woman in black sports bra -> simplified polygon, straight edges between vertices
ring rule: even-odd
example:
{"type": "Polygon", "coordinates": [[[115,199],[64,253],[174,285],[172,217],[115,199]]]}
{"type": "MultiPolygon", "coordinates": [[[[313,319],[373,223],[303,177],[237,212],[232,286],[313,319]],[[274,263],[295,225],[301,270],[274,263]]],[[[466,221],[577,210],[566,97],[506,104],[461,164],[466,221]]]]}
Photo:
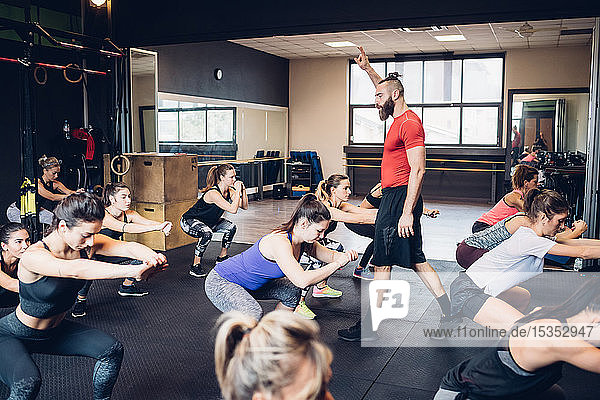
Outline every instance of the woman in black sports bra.
{"type": "Polygon", "coordinates": [[[202,258],[211,240],[214,232],[223,232],[221,253],[217,258],[217,263],[228,258],[227,252],[232,242],[237,229],[236,225],[230,221],[222,217],[225,212],[236,214],[239,208],[246,210],[248,206],[248,198],[245,187],[242,181],[236,179],[236,172],[231,164],[220,164],[210,168],[207,174],[206,185],[201,191],[201,198],[187,211],[182,216],[180,223],[182,230],[187,234],[198,239],[194,253],[194,261],[188,273],[195,277],[204,277],[209,273],[201,267],[202,258]]]}
{"type": "Polygon", "coordinates": [[[20,303],[14,312],[0,319],[0,378],[11,390],[10,399],[35,399],[41,384],[40,372],[31,357],[31,353],[92,357],[96,359],[93,377],[93,399],[109,399],[118,375],[123,355],[123,347],[114,337],[99,330],[63,319],[75,301],[77,292],[84,284],[83,280],[124,278],[147,279],[167,266],[165,257],[140,244],[117,241],[102,235],[96,235],[100,230],[105,211],[101,201],[89,193],[75,193],[62,200],[55,209],[55,217],[51,233],[41,241],[29,247],[22,255],[18,270],[20,303]],[[110,256],[126,256],[142,260],[143,264],[122,266],[87,259],[95,253],[110,256]]]}
{"type": "Polygon", "coordinates": [[[18,296],[19,286],[17,276],[17,266],[21,256],[30,244],[29,237],[29,233],[25,226],[19,223],[9,223],[0,227],[0,232],[1,258],[0,262],[1,266],[0,275],[0,308],[16,306],[19,302],[19,294],[18,296]]]}
{"type": "Polygon", "coordinates": [[[521,333],[504,337],[497,346],[485,349],[473,357],[452,368],[444,377],[434,400],[484,399],[488,400],[497,399],[565,399],[564,393],[557,384],[562,375],[562,366],[565,362],[591,372],[600,373],[600,351],[597,347],[598,339],[597,327],[600,320],[600,279],[594,277],[586,282],[561,305],[552,307],[544,307],[536,310],[520,319],[510,331],[521,333]]]}
{"type": "MultiPolygon", "coordinates": [[[[103,192],[103,202],[106,209],[106,213],[102,223],[102,228],[99,233],[116,240],[122,240],[124,233],[142,233],[154,231],[158,231],[168,236],[172,227],[172,223],[168,221],[162,222],[153,221],[145,218],[135,211],[129,209],[131,202],[131,191],[123,182],[107,184],[103,192]]],[[[88,281],[78,294],[77,300],[71,313],[72,317],[84,317],[87,312],[87,295],[93,281],[88,281]]],[[[148,292],[138,287],[132,279],[126,278],[120,286],[118,294],[124,297],[140,297],[148,294],[148,292]]],[[[106,257],[98,256],[98,260],[123,265],[140,262],[126,257],[106,257]]]]}

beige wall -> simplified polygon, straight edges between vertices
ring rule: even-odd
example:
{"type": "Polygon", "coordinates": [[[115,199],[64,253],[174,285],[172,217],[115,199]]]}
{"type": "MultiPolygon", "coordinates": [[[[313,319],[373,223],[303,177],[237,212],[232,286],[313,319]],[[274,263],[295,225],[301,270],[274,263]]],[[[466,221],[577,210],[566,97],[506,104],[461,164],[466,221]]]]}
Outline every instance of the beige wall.
{"type": "MultiPolygon", "coordinates": [[[[343,170],[343,146],[347,145],[348,131],[348,58],[324,58],[318,59],[290,60],[289,136],[290,150],[317,150],[320,156],[325,175],[343,170]]],[[[536,49],[516,49],[506,51],[505,91],[504,96],[505,100],[503,126],[502,130],[506,131],[506,104],[508,100],[508,89],[527,88],[550,88],[589,87],[591,50],[589,46],[536,49]]]]}
{"type": "Polygon", "coordinates": [[[553,88],[564,88],[589,87],[591,58],[591,48],[587,46],[571,47],[526,49],[516,49],[507,51],[505,61],[505,89],[504,124],[503,131],[505,136],[502,143],[506,143],[507,117],[508,89],[553,88]]]}
{"type": "Polygon", "coordinates": [[[281,155],[285,155],[287,138],[287,111],[272,111],[243,107],[239,107],[237,111],[237,127],[238,159],[246,159],[253,158],[258,150],[279,150],[281,155]]]}
{"type": "MultiPolygon", "coordinates": [[[[141,151],[140,133],[139,126],[139,106],[155,106],[155,98],[156,94],[155,89],[155,81],[153,75],[141,75],[132,79],[132,105],[131,109],[132,117],[132,149],[135,153],[141,151]]],[[[156,142],[150,143],[147,140],[146,145],[148,151],[149,146],[156,146],[156,142]]]]}
{"type": "Polygon", "coordinates": [[[319,59],[290,60],[289,134],[289,150],[316,150],[320,156],[324,175],[344,172],[343,146],[347,144],[348,132],[348,58],[329,58],[319,59]]]}

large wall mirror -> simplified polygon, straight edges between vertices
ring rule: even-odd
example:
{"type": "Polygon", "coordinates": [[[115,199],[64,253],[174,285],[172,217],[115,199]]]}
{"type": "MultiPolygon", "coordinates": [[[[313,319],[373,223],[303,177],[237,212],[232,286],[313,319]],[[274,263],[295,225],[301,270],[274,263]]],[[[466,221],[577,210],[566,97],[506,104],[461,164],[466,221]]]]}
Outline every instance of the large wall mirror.
{"type": "Polygon", "coordinates": [[[132,48],[130,49],[131,75],[131,104],[132,138],[131,143],[133,152],[154,152],[158,151],[157,128],[157,110],[158,94],[157,53],[150,51],[132,48]]]}
{"type": "Polygon", "coordinates": [[[525,147],[531,149],[534,144],[542,145],[543,149],[549,152],[586,152],[586,147],[589,116],[589,93],[587,89],[551,90],[520,90],[516,93],[511,93],[511,116],[509,132],[511,142],[508,147],[514,147],[519,141],[518,148],[521,153],[525,147]],[[515,141],[515,136],[520,136],[519,140],[515,141]]]}

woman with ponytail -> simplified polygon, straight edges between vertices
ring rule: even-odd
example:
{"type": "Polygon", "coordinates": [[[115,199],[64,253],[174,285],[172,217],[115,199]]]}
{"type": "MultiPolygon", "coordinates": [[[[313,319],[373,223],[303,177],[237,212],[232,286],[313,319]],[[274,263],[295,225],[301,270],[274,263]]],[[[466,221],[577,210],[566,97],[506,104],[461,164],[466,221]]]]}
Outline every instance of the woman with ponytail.
{"type": "Polygon", "coordinates": [[[568,202],[558,193],[551,190],[535,190],[528,192],[525,201],[526,223],[522,225],[508,238],[474,262],[466,272],[460,272],[458,277],[450,285],[450,297],[453,316],[467,317],[477,323],[494,328],[507,328],[522,317],[529,305],[531,296],[529,291],[517,285],[543,272],[544,257],[548,254],[589,259],[600,259],[600,242],[596,240],[580,239],[567,239],[561,244],[552,239],[557,233],[563,231],[569,209],[568,202]]]}
{"type": "Polygon", "coordinates": [[[221,312],[239,311],[257,320],[261,318],[263,311],[257,300],[279,300],[276,309],[292,311],[297,307],[302,289],[325,279],[357,257],[356,251],[339,252],[327,248],[319,243],[328,227],[331,216],[329,210],[312,194],[307,194],[300,199],[289,220],[278,229],[263,237],[246,251],[216,264],[206,278],[205,289],[208,298],[221,312]],[[315,270],[304,270],[298,261],[304,252],[327,265],[315,270]]]}
{"type": "Polygon", "coordinates": [[[320,339],[318,324],[311,321],[307,321],[293,314],[280,311],[273,311],[258,321],[244,314],[232,312],[223,315],[217,323],[218,329],[215,342],[215,366],[217,378],[224,400],[334,400],[327,388],[331,375],[332,353],[320,339]]]}
{"type": "MultiPolygon", "coordinates": [[[[19,292],[20,302],[15,311],[0,319],[0,380],[10,388],[10,399],[35,399],[41,387],[41,378],[39,370],[31,356],[32,353],[67,356],[81,356],[96,359],[93,371],[93,399],[109,399],[118,377],[124,351],[123,345],[111,335],[65,318],[85,280],[123,278],[128,277],[140,280],[148,278],[166,268],[166,257],[140,244],[114,240],[99,233],[105,213],[104,207],[98,198],[88,193],[75,193],[60,201],[54,211],[55,216],[50,233],[39,242],[29,246],[22,255],[18,266],[19,292]],[[143,261],[137,265],[121,266],[89,259],[96,254],[108,256],[129,257],[143,261]]],[[[62,398],[61,393],[54,393],[50,398],[62,398]]]]}
{"type": "MultiPolygon", "coordinates": [[[[57,179],[61,169],[61,161],[54,157],[49,157],[44,155],[37,161],[42,169],[42,174],[37,183],[37,194],[36,198],[39,208],[39,219],[42,224],[51,225],[53,218],[53,211],[58,202],[70,194],[76,192],[66,187],[63,183],[57,179]]],[[[20,214],[20,206],[16,202],[11,204],[7,210],[7,216],[10,222],[21,223],[20,214]]],[[[83,189],[79,189],[81,192],[83,189]]]]}
{"type": "MultiPolygon", "coordinates": [[[[102,222],[102,228],[99,233],[116,240],[122,240],[124,233],[142,233],[154,231],[158,231],[168,236],[172,227],[172,223],[168,221],[160,222],[150,220],[143,217],[134,210],[130,210],[131,200],[131,191],[123,182],[106,184],[103,193],[103,202],[106,212],[102,222]]],[[[87,281],[84,287],[79,291],[77,300],[71,312],[72,317],[84,317],[87,312],[87,296],[93,281],[87,281]]],[[[146,296],[148,292],[138,287],[133,279],[125,278],[119,288],[118,295],[125,297],[137,297],[146,296]]],[[[121,265],[137,264],[140,261],[125,257],[107,257],[97,256],[98,260],[121,265]]]]}
{"type": "Polygon", "coordinates": [[[217,258],[217,262],[222,261],[228,258],[227,251],[231,244],[237,228],[232,222],[221,217],[226,211],[235,215],[239,208],[246,210],[248,206],[248,198],[245,186],[242,181],[236,179],[236,172],[231,164],[220,164],[210,168],[207,175],[206,186],[201,190],[202,194],[198,201],[182,216],[180,223],[182,230],[187,234],[198,239],[194,254],[194,260],[189,272],[193,277],[204,277],[208,273],[201,267],[201,260],[213,236],[213,232],[223,232],[221,253],[217,258]]]}
{"type": "MultiPolygon", "coordinates": [[[[319,243],[328,248],[339,251],[343,251],[343,245],[336,241],[328,238],[327,235],[335,230],[338,222],[361,224],[366,230],[360,234],[372,238],[374,237],[374,224],[377,213],[377,210],[369,210],[357,207],[347,202],[351,193],[349,177],[343,174],[334,174],[329,176],[327,180],[323,180],[318,184],[315,195],[329,211],[331,215],[331,220],[328,227],[319,243]]],[[[333,288],[328,285],[326,280],[316,284],[312,289],[312,296],[316,298],[323,297],[330,298],[334,298],[342,296],[342,292],[333,288]]],[[[306,305],[305,298],[309,288],[304,288],[296,313],[308,319],[313,319],[317,315],[306,305]]],[[[307,269],[314,269],[319,268],[324,264],[306,254],[300,259],[300,264],[307,269]]]]}
{"type": "MultiPolygon", "coordinates": [[[[524,211],[508,217],[492,226],[482,231],[477,232],[470,235],[457,246],[456,255],[456,260],[461,267],[467,269],[484,254],[512,236],[521,226],[527,227],[531,226],[531,221],[526,215],[531,206],[532,200],[540,196],[544,197],[550,194],[554,195],[554,192],[537,189],[533,189],[528,192],[524,206],[524,211]]],[[[581,244],[585,242],[581,240],[573,242],[568,241],[579,238],[587,229],[587,225],[582,219],[574,222],[573,228],[567,228],[562,232],[556,233],[555,238],[556,242],[565,244],[572,243],[581,244]]],[[[594,240],[587,240],[588,244],[600,243],[600,241],[594,240]]]]}
{"type": "Polygon", "coordinates": [[[513,191],[507,194],[490,210],[477,219],[473,225],[471,232],[476,233],[496,224],[506,218],[524,210],[524,198],[528,191],[538,187],[538,171],[530,166],[521,164],[516,167],[511,179],[513,191]]]}
{"type": "Polygon", "coordinates": [[[444,377],[434,400],[475,399],[513,399],[544,400],[565,399],[564,391],[556,384],[561,379],[563,363],[568,363],[581,369],[600,374],[600,351],[597,347],[598,336],[590,333],[594,332],[600,318],[600,279],[592,278],[586,282],[560,306],[542,307],[518,320],[508,332],[520,332],[520,335],[508,334],[496,346],[483,349],[474,357],[462,362],[450,370],[444,377]],[[556,334],[541,335],[537,333],[549,331],[556,334]]]}

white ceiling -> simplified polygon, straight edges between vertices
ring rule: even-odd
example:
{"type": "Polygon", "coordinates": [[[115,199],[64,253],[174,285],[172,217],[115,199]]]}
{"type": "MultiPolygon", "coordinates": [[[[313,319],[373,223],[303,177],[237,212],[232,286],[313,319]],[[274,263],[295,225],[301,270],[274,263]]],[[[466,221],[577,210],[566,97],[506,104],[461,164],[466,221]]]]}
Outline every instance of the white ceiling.
{"type": "Polygon", "coordinates": [[[290,59],[333,57],[340,56],[357,56],[357,51],[355,47],[334,48],[327,46],[324,42],[349,41],[364,47],[370,56],[388,57],[397,54],[412,54],[442,52],[466,52],[499,51],[518,48],[553,47],[587,45],[591,44],[591,34],[582,34],[565,36],[560,34],[560,30],[589,29],[594,28],[594,18],[582,18],[578,19],[569,19],[534,21],[527,21],[536,31],[528,38],[522,38],[514,31],[526,22],[520,21],[509,23],[496,23],[448,26],[446,30],[438,32],[404,32],[399,29],[391,29],[288,36],[278,36],[259,38],[231,40],[232,42],[285,58],[290,59]],[[463,34],[466,40],[453,42],[440,42],[434,38],[435,35],[463,34]]]}

